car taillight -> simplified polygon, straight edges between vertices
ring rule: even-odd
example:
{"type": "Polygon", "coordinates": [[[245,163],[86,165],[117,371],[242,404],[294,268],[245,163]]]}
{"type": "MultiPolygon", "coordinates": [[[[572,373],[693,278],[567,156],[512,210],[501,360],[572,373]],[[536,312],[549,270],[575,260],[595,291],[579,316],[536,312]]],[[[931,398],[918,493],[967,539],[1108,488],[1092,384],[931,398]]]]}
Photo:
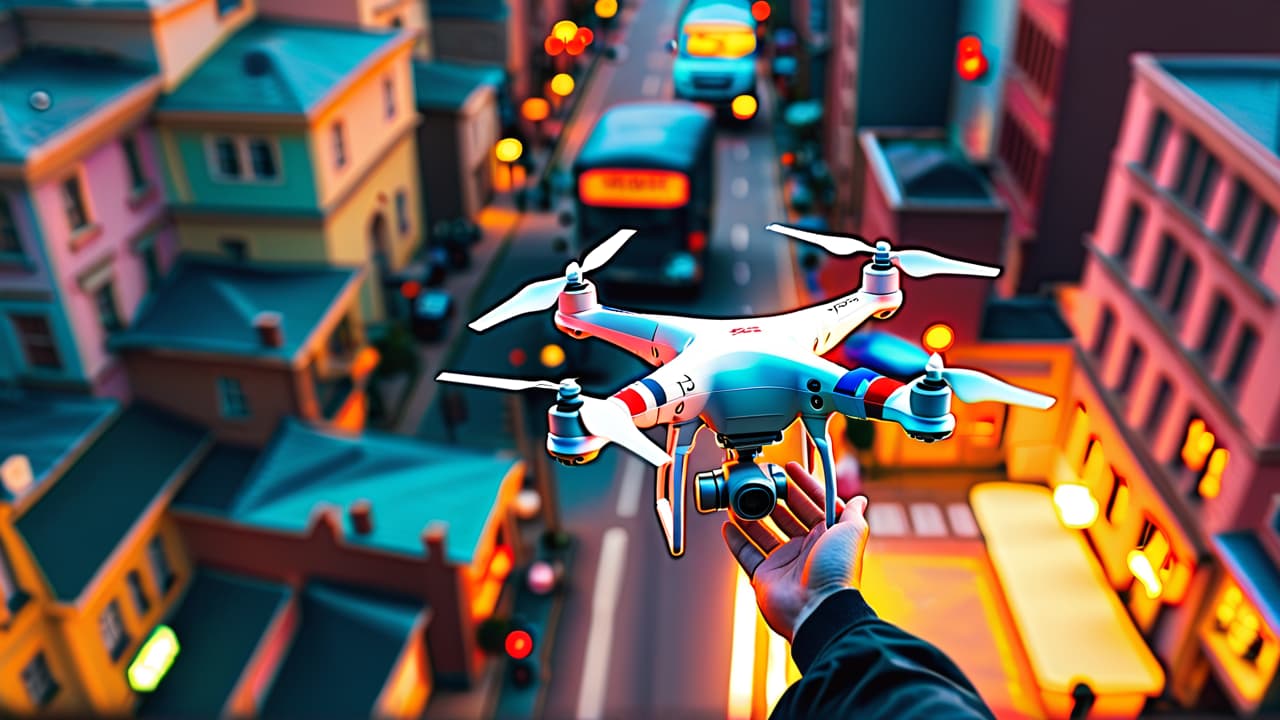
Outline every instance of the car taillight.
{"type": "Polygon", "coordinates": [[[706,234],[701,231],[693,231],[688,234],[688,247],[691,252],[701,252],[706,246],[706,234]]]}

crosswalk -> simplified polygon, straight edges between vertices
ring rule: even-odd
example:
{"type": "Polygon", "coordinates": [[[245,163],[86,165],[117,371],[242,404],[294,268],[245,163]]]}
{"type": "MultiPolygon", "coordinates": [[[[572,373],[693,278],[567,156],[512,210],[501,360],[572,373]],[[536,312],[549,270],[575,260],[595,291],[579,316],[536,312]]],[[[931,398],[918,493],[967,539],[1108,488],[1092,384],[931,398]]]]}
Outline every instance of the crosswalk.
{"type": "Polygon", "coordinates": [[[979,538],[980,532],[969,505],[963,502],[955,502],[944,505],[934,502],[917,502],[905,503],[893,501],[873,501],[868,506],[866,514],[873,537],[966,538],[979,538]]]}

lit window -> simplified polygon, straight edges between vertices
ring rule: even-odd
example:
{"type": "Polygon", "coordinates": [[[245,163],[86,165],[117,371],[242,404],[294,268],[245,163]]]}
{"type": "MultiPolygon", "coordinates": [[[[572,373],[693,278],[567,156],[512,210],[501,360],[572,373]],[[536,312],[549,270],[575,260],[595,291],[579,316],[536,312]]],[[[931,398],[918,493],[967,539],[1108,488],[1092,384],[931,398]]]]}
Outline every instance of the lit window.
{"type": "Polygon", "coordinates": [[[104,647],[112,660],[118,660],[129,644],[129,639],[125,630],[120,613],[118,600],[112,600],[107,606],[99,617],[99,632],[104,647]]]}
{"type": "Polygon", "coordinates": [[[53,677],[45,656],[43,652],[37,652],[35,656],[24,666],[21,672],[21,680],[29,700],[37,708],[43,707],[51,701],[59,689],[53,677]]]}
{"type": "Polygon", "coordinates": [[[1210,455],[1206,464],[1205,470],[1196,488],[1200,496],[1206,498],[1214,498],[1220,493],[1222,482],[1222,475],[1229,459],[1229,452],[1224,448],[1215,448],[1210,455]]]}
{"type": "Polygon", "coordinates": [[[1148,519],[1144,524],[1138,544],[1128,557],[1128,565],[1135,578],[1144,588],[1148,596],[1152,598],[1161,597],[1176,564],[1168,538],[1163,531],[1148,519]]]}
{"type": "Polygon", "coordinates": [[[1130,490],[1126,480],[1113,475],[1113,482],[1105,510],[1105,518],[1110,523],[1115,523],[1124,518],[1128,508],[1130,490]]]}
{"type": "Polygon", "coordinates": [[[1225,635],[1227,645],[1231,652],[1247,662],[1256,662],[1265,643],[1260,620],[1256,611],[1246,602],[1239,587],[1233,583],[1226,588],[1215,611],[1215,624],[1217,630],[1225,635]]]}
{"type": "Polygon", "coordinates": [[[1203,419],[1196,417],[1189,422],[1187,432],[1180,455],[1183,464],[1190,472],[1199,474],[1195,489],[1195,496],[1203,498],[1214,498],[1219,494],[1222,484],[1222,476],[1230,457],[1229,451],[1225,448],[1221,447],[1215,434],[1209,430],[1203,419]]]}

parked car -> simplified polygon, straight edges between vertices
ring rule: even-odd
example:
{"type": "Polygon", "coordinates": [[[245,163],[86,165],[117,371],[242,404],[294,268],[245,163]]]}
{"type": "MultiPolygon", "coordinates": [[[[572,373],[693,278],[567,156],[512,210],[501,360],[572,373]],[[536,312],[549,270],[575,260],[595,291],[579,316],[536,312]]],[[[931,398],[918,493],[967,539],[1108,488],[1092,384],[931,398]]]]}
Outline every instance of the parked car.
{"type": "Polygon", "coordinates": [[[451,295],[445,291],[434,289],[425,289],[412,300],[410,319],[412,331],[417,339],[423,342],[437,342],[443,340],[447,333],[449,324],[455,313],[456,307],[451,295]]]}

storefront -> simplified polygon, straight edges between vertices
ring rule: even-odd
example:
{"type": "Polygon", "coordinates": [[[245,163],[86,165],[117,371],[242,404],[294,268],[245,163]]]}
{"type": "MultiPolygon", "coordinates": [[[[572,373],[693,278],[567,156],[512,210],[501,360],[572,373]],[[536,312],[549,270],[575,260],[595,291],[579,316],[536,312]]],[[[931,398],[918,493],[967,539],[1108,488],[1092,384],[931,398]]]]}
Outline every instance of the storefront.
{"type": "Polygon", "coordinates": [[[1199,635],[1206,657],[1229,698],[1243,716],[1252,716],[1280,710],[1280,685],[1277,681],[1277,665],[1280,658],[1280,642],[1276,639],[1280,629],[1280,572],[1255,535],[1249,532],[1233,532],[1216,535],[1212,547],[1223,569],[1213,597],[1200,624],[1199,635]]]}

